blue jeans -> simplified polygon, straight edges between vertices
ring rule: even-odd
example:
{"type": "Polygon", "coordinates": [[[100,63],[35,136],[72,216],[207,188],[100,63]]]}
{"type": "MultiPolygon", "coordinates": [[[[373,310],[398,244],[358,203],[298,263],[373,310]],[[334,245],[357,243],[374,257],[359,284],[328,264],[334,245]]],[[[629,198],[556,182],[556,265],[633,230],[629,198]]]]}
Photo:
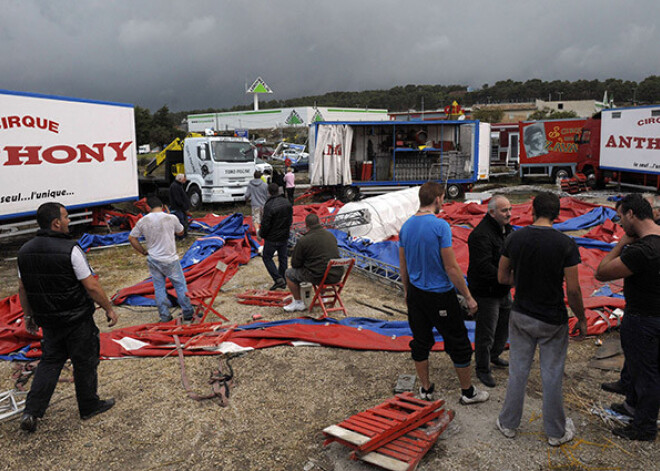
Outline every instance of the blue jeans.
{"type": "Polygon", "coordinates": [[[262,254],[263,262],[267,270],[274,282],[276,282],[281,279],[285,279],[285,273],[287,269],[287,254],[288,250],[287,245],[287,241],[276,242],[265,240],[262,254]],[[277,251],[279,267],[276,266],[273,260],[273,256],[277,251]]]}
{"type": "Polygon", "coordinates": [[[172,305],[168,297],[166,289],[166,278],[168,278],[176,291],[178,303],[181,306],[184,320],[192,317],[193,313],[193,308],[189,298],[186,296],[187,286],[183,272],[179,260],[171,262],[165,262],[156,260],[148,255],[147,260],[148,267],[153,281],[155,294],[155,298],[161,321],[165,322],[171,319],[169,309],[172,305]]]}
{"type": "Polygon", "coordinates": [[[660,317],[643,317],[631,314],[625,312],[620,329],[622,347],[624,351],[626,368],[630,374],[632,382],[631,387],[626,397],[626,402],[636,408],[632,424],[633,428],[641,432],[650,434],[654,436],[657,434],[657,421],[660,408],[660,317]]]}

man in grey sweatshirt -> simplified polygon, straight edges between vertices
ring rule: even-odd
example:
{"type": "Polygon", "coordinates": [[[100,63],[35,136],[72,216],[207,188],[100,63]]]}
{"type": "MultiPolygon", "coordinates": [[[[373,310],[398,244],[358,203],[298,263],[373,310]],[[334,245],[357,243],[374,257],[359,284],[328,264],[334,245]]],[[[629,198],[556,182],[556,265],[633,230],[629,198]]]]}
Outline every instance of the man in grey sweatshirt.
{"type": "Polygon", "coordinates": [[[259,234],[259,231],[263,214],[263,210],[265,203],[268,198],[268,186],[261,178],[262,174],[258,170],[254,172],[254,178],[249,182],[245,198],[251,202],[252,218],[253,223],[256,233],[259,234]]]}

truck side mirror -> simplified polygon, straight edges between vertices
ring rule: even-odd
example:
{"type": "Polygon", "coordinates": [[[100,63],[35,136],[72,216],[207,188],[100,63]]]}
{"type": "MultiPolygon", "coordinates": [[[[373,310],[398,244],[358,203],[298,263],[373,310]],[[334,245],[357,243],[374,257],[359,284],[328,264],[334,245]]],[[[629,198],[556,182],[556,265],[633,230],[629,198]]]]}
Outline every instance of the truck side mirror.
{"type": "Polygon", "coordinates": [[[198,156],[200,160],[207,160],[206,150],[205,146],[199,146],[198,149],[198,156]]]}

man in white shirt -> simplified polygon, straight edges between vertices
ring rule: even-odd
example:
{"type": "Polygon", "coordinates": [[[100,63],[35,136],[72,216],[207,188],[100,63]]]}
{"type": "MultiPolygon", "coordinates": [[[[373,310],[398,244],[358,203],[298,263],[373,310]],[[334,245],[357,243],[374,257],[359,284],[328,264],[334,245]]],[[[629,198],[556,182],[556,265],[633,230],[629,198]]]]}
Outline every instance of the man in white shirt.
{"type": "Polygon", "coordinates": [[[176,249],[175,236],[184,234],[184,228],[176,216],[163,212],[163,206],[161,200],[156,197],[149,197],[146,202],[151,212],[139,220],[129,235],[129,241],[134,249],[142,255],[147,257],[147,263],[154,284],[155,298],[159,313],[161,322],[168,322],[172,320],[169,309],[172,305],[168,297],[166,287],[166,279],[170,280],[176,292],[178,303],[181,307],[184,321],[192,321],[193,309],[190,300],[186,295],[187,286],[176,249]],[[147,250],[142,246],[138,240],[142,235],[145,239],[147,250]]]}

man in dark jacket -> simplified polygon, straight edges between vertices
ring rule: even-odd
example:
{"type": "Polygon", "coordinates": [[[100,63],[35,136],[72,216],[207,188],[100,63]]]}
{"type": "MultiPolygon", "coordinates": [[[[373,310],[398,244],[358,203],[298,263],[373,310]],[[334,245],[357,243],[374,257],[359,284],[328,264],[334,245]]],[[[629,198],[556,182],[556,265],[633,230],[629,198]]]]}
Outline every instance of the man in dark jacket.
{"type": "Polygon", "coordinates": [[[269,289],[273,290],[286,288],[285,273],[287,269],[288,243],[289,234],[293,219],[293,210],[291,205],[284,195],[279,194],[279,186],[275,183],[270,183],[268,186],[269,197],[264,206],[262,223],[258,236],[264,239],[264,245],[262,254],[263,262],[275,284],[269,289]],[[278,255],[278,261],[279,267],[276,267],[272,257],[276,251],[278,255]]]}
{"type": "Polygon", "coordinates": [[[512,303],[509,286],[499,284],[497,280],[498,265],[504,241],[512,229],[510,223],[512,207],[508,199],[500,195],[495,195],[489,201],[487,213],[468,238],[469,256],[469,265],[467,275],[469,287],[479,307],[476,316],[475,341],[475,368],[477,376],[484,385],[493,388],[496,384],[491,373],[490,364],[502,368],[508,367],[508,362],[498,357],[503,351],[508,338],[508,322],[512,303]]]}
{"type": "MultiPolygon", "coordinates": [[[[305,220],[307,231],[300,239],[294,247],[291,262],[291,268],[286,271],[286,282],[295,300],[283,308],[288,312],[301,311],[307,308],[301,298],[300,289],[300,282],[310,282],[314,284],[320,283],[326,270],[329,260],[340,257],[335,236],[321,226],[319,218],[316,214],[308,214],[305,220]]],[[[334,267],[328,275],[327,282],[332,283],[340,281],[343,271],[343,267],[334,267]]]]}
{"type": "Polygon", "coordinates": [[[69,218],[66,209],[59,203],[52,202],[43,204],[38,208],[37,218],[40,228],[36,237],[23,245],[18,254],[19,280],[19,295],[27,331],[36,335],[39,325],[42,329],[42,357],[36,370],[19,427],[28,432],[35,432],[37,425],[37,419],[43,417],[56,386],[63,365],[69,357],[73,364],[76,395],[81,418],[85,420],[110,409],[114,404],[114,399],[100,400],[97,394],[97,369],[100,349],[99,332],[93,318],[96,301],[105,311],[109,326],[116,325],[117,317],[110,301],[98,281],[93,275],[84,254],[75,240],[69,236],[69,218]]]}
{"type": "Polygon", "coordinates": [[[177,174],[169,189],[170,212],[177,217],[184,228],[184,232],[182,236],[177,236],[177,239],[183,239],[187,236],[188,230],[188,216],[191,205],[189,198],[185,190],[186,177],[185,174],[177,174]]]}

